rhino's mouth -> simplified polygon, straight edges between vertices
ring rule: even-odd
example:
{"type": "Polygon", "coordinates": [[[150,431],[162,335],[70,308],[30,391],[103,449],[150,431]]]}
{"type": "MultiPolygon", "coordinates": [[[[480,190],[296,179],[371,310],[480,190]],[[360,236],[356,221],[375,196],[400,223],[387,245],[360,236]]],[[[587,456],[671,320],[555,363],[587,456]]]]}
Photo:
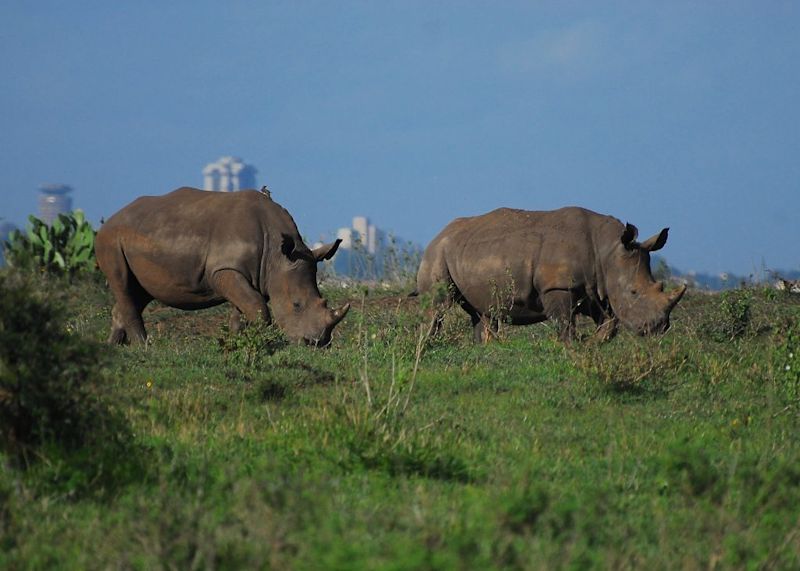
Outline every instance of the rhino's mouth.
{"type": "Polygon", "coordinates": [[[634,328],[639,336],[659,335],[667,332],[671,325],[669,319],[664,319],[656,322],[648,323],[643,326],[634,328]]]}
{"type": "Polygon", "coordinates": [[[301,342],[305,345],[310,347],[317,348],[326,348],[330,346],[332,338],[332,336],[329,332],[325,332],[327,333],[318,338],[302,338],[301,342]]]}

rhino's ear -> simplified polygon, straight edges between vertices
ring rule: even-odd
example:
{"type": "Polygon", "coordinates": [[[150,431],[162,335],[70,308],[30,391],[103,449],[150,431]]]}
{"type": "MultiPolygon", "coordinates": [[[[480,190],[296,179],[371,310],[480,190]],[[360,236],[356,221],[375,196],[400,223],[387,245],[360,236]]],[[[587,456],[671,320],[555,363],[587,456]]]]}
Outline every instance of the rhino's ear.
{"type": "Polygon", "coordinates": [[[630,250],[635,249],[638,245],[635,241],[638,235],[638,229],[633,225],[627,222],[625,228],[621,237],[621,241],[625,248],[630,250]]]}
{"type": "Polygon", "coordinates": [[[324,260],[328,260],[332,258],[336,252],[342,240],[337,238],[334,243],[326,244],[312,250],[312,254],[317,262],[320,262],[324,260]]]}
{"type": "Polygon", "coordinates": [[[284,255],[292,261],[294,261],[299,258],[296,248],[296,244],[293,237],[287,234],[282,234],[281,251],[284,255]]]}
{"type": "Polygon", "coordinates": [[[660,250],[665,244],[667,240],[669,228],[663,228],[659,234],[653,236],[645,241],[641,244],[640,248],[649,252],[660,250]]]}

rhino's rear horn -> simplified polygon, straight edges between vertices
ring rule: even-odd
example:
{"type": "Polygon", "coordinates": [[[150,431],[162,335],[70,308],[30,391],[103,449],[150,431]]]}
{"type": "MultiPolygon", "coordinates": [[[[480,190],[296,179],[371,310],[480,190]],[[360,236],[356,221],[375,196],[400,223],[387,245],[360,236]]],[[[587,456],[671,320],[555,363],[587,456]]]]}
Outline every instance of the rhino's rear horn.
{"type": "Polygon", "coordinates": [[[348,312],[350,308],[350,302],[340,308],[331,312],[331,320],[330,327],[334,327],[345,317],[348,312]]]}
{"type": "Polygon", "coordinates": [[[687,289],[687,285],[683,284],[680,288],[668,294],[668,300],[667,311],[671,311],[677,304],[681,299],[685,293],[687,289]]]}

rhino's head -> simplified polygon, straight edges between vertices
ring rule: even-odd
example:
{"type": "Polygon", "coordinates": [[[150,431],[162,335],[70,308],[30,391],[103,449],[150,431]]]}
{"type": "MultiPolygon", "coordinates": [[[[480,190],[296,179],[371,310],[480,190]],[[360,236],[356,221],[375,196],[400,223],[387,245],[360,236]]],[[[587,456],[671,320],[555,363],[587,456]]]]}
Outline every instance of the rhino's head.
{"type": "Polygon", "coordinates": [[[621,323],[638,334],[642,335],[666,332],[670,325],[669,315],[686,291],[686,285],[669,293],[665,292],[663,283],[654,281],[650,268],[650,253],[661,249],[666,243],[668,236],[668,228],[664,228],[660,233],[640,243],[636,241],[638,230],[631,224],[627,224],[621,236],[617,237],[605,264],[607,294],[612,310],[621,323]]]}
{"type": "Polygon", "coordinates": [[[300,241],[287,234],[283,234],[279,257],[273,268],[269,286],[270,306],[276,322],[291,340],[319,347],[329,345],[334,327],[344,318],[350,308],[349,303],[337,310],[328,309],[326,300],[321,297],[317,284],[317,263],[332,258],[338,248],[341,240],[311,250],[300,241]]]}

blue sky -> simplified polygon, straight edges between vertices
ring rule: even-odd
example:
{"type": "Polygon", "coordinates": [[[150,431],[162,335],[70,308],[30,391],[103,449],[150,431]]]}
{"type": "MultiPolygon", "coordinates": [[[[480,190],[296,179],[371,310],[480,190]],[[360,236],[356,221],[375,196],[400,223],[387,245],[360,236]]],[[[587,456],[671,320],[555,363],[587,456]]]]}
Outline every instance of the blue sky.
{"type": "Polygon", "coordinates": [[[666,225],[672,229],[663,257],[684,270],[747,273],[767,268],[800,269],[800,2],[309,2],[299,1],[73,2],[5,0],[0,7],[0,110],[0,217],[21,225],[36,208],[36,188],[45,182],[72,184],[74,201],[96,222],[143,194],[161,194],[183,185],[202,186],[201,167],[223,155],[239,156],[259,169],[258,184],[267,184],[310,239],[348,224],[353,215],[366,214],[380,227],[425,244],[453,217],[482,213],[502,205],[541,211],[575,203],[634,223],[648,237],[666,225]]]}

